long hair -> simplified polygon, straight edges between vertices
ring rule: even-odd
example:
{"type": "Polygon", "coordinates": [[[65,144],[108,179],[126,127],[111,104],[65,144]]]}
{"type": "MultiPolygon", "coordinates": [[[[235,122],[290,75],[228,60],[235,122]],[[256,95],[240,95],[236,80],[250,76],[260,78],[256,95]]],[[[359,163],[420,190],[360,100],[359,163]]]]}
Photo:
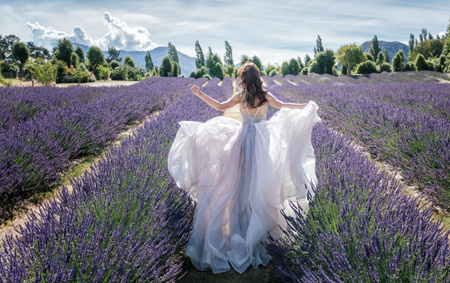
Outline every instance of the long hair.
{"type": "Polygon", "coordinates": [[[261,87],[263,83],[258,67],[252,62],[247,62],[239,68],[237,73],[241,80],[239,86],[242,87],[242,102],[246,102],[247,107],[254,108],[258,107],[264,104],[268,100],[264,97],[268,92],[261,87]],[[258,105],[254,106],[256,99],[258,97],[258,105]]]}

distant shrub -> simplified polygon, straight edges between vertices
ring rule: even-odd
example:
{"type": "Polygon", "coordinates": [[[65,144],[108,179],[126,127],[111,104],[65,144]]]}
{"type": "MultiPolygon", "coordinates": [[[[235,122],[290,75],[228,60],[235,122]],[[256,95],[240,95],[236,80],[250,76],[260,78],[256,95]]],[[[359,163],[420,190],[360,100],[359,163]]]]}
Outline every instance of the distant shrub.
{"type": "Polygon", "coordinates": [[[277,75],[277,71],[276,70],[272,70],[271,72],[270,70],[269,77],[273,77],[277,75]]]}
{"type": "Polygon", "coordinates": [[[425,58],[422,54],[418,54],[416,58],[415,64],[416,66],[418,71],[425,70],[429,70],[429,67],[427,62],[425,58]]]}
{"type": "Polygon", "coordinates": [[[382,72],[392,72],[392,68],[390,64],[385,62],[384,62],[380,64],[379,70],[380,74],[382,72]]]}
{"type": "Polygon", "coordinates": [[[307,75],[308,73],[308,69],[309,68],[305,67],[301,69],[303,70],[300,71],[300,74],[307,75]]]}
{"type": "Polygon", "coordinates": [[[112,60],[110,63],[110,66],[112,70],[113,70],[120,66],[120,63],[117,61],[116,60],[112,60]]]}
{"type": "Polygon", "coordinates": [[[407,62],[405,66],[404,71],[417,71],[417,70],[416,66],[414,62],[408,61],[410,62],[407,62]]]}
{"type": "Polygon", "coordinates": [[[377,68],[375,63],[371,61],[368,60],[368,61],[358,64],[356,68],[356,73],[361,74],[366,74],[375,73],[377,72],[377,68]]]}
{"type": "Polygon", "coordinates": [[[112,72],[110,76],[112,80],[126,80],[127,78],[127,68],[122,67],[124,66],[118,66],[120,67],[116,67],[112,72]]]}

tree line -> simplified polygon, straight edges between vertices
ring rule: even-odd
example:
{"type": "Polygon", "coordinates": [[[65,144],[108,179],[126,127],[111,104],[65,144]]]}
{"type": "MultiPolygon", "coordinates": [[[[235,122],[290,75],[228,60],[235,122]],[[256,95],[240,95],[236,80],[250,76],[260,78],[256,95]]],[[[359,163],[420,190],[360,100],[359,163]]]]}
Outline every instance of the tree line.
{"type": "MultiPolygon", "coordinates": [[[[325,49],[322,42],[322,38],[318,34],[313,51],[315,56],[306,55],[303,59],[299,57],[285,61],[278,65],[270,64],[264,67],[261,60],[257,55],[250,56],[242,55],[239,64],[235,65],[232,48],[229,42],[225,39],[225,54],[223,59],[209,47],[206,57],[198,40],[195,43],[195,60],[196,70],[191,73],[189,77],[217,77],[221,80],[225,77],[236,77],[237,67],[248,61],[254,62],[258,67],[262,75],[273,76],[277,75],[318,74],[342,75],[363,74],[382,72],[395,72],[429,70],[450,73],[450,22],[444,36],[434,36],[423,27],[417,38],[410,33],[408,57],[401,49],[391,59],[387,51],[380,48],[377,36],[373,37],[368,53],[363,52],[362,47],[354,43],[341,46],[336,52],[330,49],[325,49]]],[[[123,61],[118,50],[114,47],[108,47],[108,55],[105,59],[104,53],[96,46],[90,46],[86,54],[79,44],[76,48],[72,42],[65,38],[59,40],[57,45],[51,52],[42,46],[36,46],[33,42],[24,43],[15,35],[0,36],[0,71],[5,72],[16,73],[20,71],[26,71],[30,77],[44,84],[67,82],[76,82],[80,83],[98,80],[140,80],[149,76],[167,76],[175,77],[182,76],[177,48],[169,41],[168,46],[168,55],[163,58],[159,66],[154,65],[150,52],[145,54],[145,68],[137,67],[134,61],[130,56],[126,56],[123,61]]],[[[0,83],[6,84],[0,75],[0,83]]]]}

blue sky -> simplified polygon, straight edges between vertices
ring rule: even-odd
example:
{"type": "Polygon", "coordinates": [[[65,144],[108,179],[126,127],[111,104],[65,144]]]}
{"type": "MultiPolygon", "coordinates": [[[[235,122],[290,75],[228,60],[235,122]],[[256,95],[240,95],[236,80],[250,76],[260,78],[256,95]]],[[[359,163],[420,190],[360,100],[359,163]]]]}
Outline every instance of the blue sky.
{"type": "Polygon", "coordinates": [[[312,55],[317,35],[321,36],[325,48],[336,50],[342,45],[350,43],[362,44],[377,34],[378,40],[408,42],[410,32],[417,37],[423,27],[434,35],[444,32],[449,23],[450,13],[450,0],[410,1],[334,1],[330,0],[314,1],[276,1],[272,0],[250,1],[207,1],[203,0],[185,1],[104,1],[69,0],[51,1],[0,0],[0,35],[14,34],[20,37],[22,41],[33,41],[44,46],[64,36],[86,43],[99,45],[103,49],[113,45],[121,49],[130,50],[148,50],[157,46],[166,46],[169,41],[176,46],[178,50],[191,56],[195,55],[194,44],[198,39],[205,53],[209,46],[223,58],[224,52],[224,41],[228,40],[233,49],[233,56],[237,61],[242,54],[250,55],[257,54],[265,63],[278,62],[299,56],[303,58],[306,53],[312,55]]]}

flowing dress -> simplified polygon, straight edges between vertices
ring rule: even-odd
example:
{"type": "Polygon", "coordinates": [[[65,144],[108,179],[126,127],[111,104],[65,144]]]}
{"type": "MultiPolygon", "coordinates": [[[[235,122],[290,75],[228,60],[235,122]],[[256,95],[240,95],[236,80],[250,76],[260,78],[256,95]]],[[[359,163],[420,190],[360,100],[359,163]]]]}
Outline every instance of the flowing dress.
{"type": "Polygon", "coordinates": [[[280,210],[290,213],[287,201],[298,201],[304,210],[308,210],[307,191],[314,195],[310,184],[316,182],[314,150],[311,143],[311,134],[313,127],[320,119],[317,113],[318,105],[310,100],[304,109],[291,109],[283,107],[267,121],[265,112],[263,116],[257,117],[259,107],[252,117],[247,109],[247,115],[240,110],[241,122],[231,118],[222,116],[213,118],[205,122],[182,121],[169,153],[168,160],[168,168],[178,187],[188,192],[196,206],[193,223],[193,229],[185,253],[198,270],[212,270],[214,274],[230,270],[230,264],[238,273],[243,273],[250,265],[257,269],[258,264],[267,265],[270,259],[262,244],[267,238],[268,232],[275,238],[283,237],[280,228],[286,228],[286,223],[280,210]]]}

